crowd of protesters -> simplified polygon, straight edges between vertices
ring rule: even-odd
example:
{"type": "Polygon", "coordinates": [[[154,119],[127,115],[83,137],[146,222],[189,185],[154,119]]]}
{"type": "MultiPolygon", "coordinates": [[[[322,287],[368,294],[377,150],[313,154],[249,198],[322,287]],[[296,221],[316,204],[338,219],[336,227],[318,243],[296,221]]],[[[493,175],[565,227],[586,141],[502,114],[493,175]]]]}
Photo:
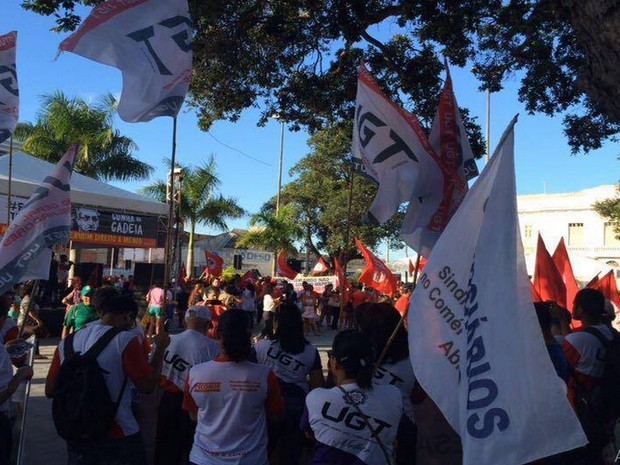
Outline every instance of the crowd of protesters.
{"type": "MultiPolygon", "coordinates": [[[[67,440],[68,464],[147,464],[149,454],[156,464],[400,464],[454,464],[462,462],[459,439],[417,382],[409,360],[406,316],[413,285],[400,282],[397,295],[389,297],[357,284],[343,292],[329,284],[319,293],[308,282],[297,292],[289,281],[266,278],[244,281],[237,278],[229,283],[214,279],[165,287],[158,281],[145,291],[141,311],[133,284],[109,282],[98,288],[77,281],[60,297],[65,308],[62,339],[53,355],[44,392],[54,400],[54,420],[59,433],[67,440]],[[75,365],[80,355],[92,357],[104,373],[106,391],[114,409],[109,424],[102,420],[105,430],[97,436],[87,425],[82,437],[65,432],[79,427],[81,414],[92,420],[98,413],[86,404],[97,404],[99,400],[67,393],[68,380],[76,379],[75,365]],[[157,391],[155,450],[147,452],[148,437],[139,403],[157,391]],[[332,330],[333,342],[325,367],[312,337],[332,330]]],[[[572,313],[550,302],[534,303],[543,338],[557,376],[567,385],[567,394],[591,442],[583,448],[540,460],[537,464],[596,465],[610,463],[617,417],[609,407],[603,421],[600,412],[588,410],[589,396],[599,388],[610,360],[605,353],[620,336],[611,326],[615,310],[599,291],[585,288],[576,295],[572,313]],[[582,329],[572,331],[577,320],[582,329]]],[[[30,283],[0,297],[0,338],[8,348],[18,340],[18,334],[45,337],[30,283]]],[[[0,351],[0,463],[10,454],[11,413],[5,407],[6,401],[22,382],[32,377],[32,368],[10,358],[3,345],[0,351]]]]}

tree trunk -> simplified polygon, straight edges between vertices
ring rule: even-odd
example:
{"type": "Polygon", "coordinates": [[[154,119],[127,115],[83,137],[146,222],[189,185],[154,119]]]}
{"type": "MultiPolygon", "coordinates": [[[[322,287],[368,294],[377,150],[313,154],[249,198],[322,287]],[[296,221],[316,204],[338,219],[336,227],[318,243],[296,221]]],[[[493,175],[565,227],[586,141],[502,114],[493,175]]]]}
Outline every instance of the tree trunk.
{"type": "Polygon", "coordinates": [[[196,224],[193,220],[191,223],[188,241],[187,260],[187,273],[188,277],[193,276],[194,264],[194,242],[195,228],[196,224]]]}
{"type": "Polygon", "coordinates": [[[585,53],[585,64],[580,73],[580,85],[596,105],[598,109],[616,123],[620,123],[620,86],[617,81],[620,74],[620,9],[616,0],[559,0],[561,7],[569,16],[577,41],[585,53]]]}

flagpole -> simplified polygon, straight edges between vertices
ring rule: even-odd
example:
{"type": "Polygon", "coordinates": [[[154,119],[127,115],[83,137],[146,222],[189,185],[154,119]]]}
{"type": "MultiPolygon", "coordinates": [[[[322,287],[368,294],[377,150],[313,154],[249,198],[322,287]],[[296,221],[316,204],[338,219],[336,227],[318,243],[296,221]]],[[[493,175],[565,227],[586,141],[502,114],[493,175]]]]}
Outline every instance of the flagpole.
{"type": "Polygon", "coordinates": [[[487,110],[486,133],[486,162],[488,163],[490,159],[490,143],[491,131],[490,127],[491,115],[491,93],[489,88],[487,88],[487,110]]]}
{"type": "Polygon", "coordinates": [[[350,239],[351,220],[352,208],[354,177],[353,163],[351,163],[350,172],[349,191],[347,213],[347,221],[345,233],[345,242],[343,256],[343,278],[340,284],[340,304],[339,323],[343,321],[344,317],[344,307],[345,303],[344,300],[346,289],[346,276],[348,264],[347,256],[347,252],[350,239]]]}
{"type": "MultiPolygon", "coordinates": [[[[403,314],[400,319],[386,343],[380,355],[376,361],[375,364],[376,367],[380,366],[393,342],[398,332],[403,325],[408,312],[408,308],[403,314]]],[[[416,260],[414,272],[413,280],[414,292],[417,282],[418,274],[420,265],[421,257],[419,253],[416,260]]]]}
{"type": "MultiPolygon", "coordinates": [[[[177,119],[176,115],[173,119],[172,144],[172,148],[170,170],[169,178],[170,184],[170,196],[168,216],[168,223],[165,247],[165,257],[164,280],[163,286],[165,290],[170,280],[170,269],[173,259],[171,252],[172,240],[172,226],[174,210],[174,200],[175,196],[174,189],[173,171],[176,164],[176,147],[177,125],[177,119]]],[[[167,293],[164,291],[164,306],[166,304],[165,299],[167,293]]]]}
{"type": "Polygon", "coordinates": [[[12,186],[12,176],[13,154],[13,136],[11,135],[9,142],[9,159],[8,182],[7,207],[7,228],[10,224],[11,220],[11,208],[12,186]]]}

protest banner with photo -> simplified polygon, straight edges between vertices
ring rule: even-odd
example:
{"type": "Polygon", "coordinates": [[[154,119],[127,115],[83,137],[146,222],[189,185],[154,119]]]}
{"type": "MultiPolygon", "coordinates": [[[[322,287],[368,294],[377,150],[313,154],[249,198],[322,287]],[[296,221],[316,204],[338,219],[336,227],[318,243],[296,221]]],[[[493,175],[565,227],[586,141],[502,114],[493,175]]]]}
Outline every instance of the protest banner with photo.
{"type": "Polygon", "coordinates": [[[118,68],[122,72],[123,85],[117,113],[125,122],[145,122],[160,116],[176,116],[181,108],[188,90],[192,75],[192,61],[191,24],[187,0],[109,0],[96,6],[75,33],[61,43],[60,50],[74,53],[97,62],[118,68]]]}
{"type": "Polygon", "coordinates": [[[28,279],[48,279],[52,252],[51,248],[57,244],[66,244],[69,240],[71,217],[70,182],[77,146],[72,146],[34,192],[4,234],[0,243],[0,294],[15,285],[28,279]]]}
{"type": "Polygon", "coordinates": [[[10,138],[18,122],[19,108],[19,92],[17,79],[16,62],[16,52],[17,32],[13,31],[4,35],[0,35],[0,143],[10,138]]]}
{"type": "Polygon", "coordinates": [[[556,373],[544,342],[532,301],[517,217],[516,190],[514,163],[514,131],[515,118],[504,134],[494,155],[435,245],[411,299],[408,316],[410,357],[418,382],[438,406],[450,424],[461,437],[464,465],[494,464],[519,465],[585,445],[587,441],[577,418],[566,397],[566,386],[556,373]]]}
{"type": "MultiPolygon", "coordinates": [[[[363,163],[367,175],[376,180],[379,184],[377,193],[368,213],[368,218],[382,224],[396,213],[400,205],[415,196],[424,197],[444,185],[444,176],[431,146],[417,118],[394,103],[382,92],[374,78],[362,62],[359,68],[356,108],[353,132],[352,155],[363,163]]],[[[434,212],[438,205],[428,207],[434,212]]]]}
{"type": "Polygon", "coordinates": [[[72,224],[71,241],[96,245],[137,248],[157,248],[158,218],[153,216],[147,216],[130,213],[101,210],[86,206],[79,206],[72,209],[72,224]]]}

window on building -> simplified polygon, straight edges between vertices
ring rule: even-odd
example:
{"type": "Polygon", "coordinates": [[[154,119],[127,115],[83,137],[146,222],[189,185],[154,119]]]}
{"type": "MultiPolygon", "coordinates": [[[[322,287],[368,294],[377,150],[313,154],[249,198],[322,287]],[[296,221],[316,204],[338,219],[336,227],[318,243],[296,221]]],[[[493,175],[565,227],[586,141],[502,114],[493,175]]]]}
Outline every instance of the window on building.
{"type": "Polygon", "coordinates": [[[614,229],[617,227],[617,223],[609,223],[605,223],[604,228],[604,246],[620,246],[620,239],[617,238],[617,233],[614,229]]]}
{"type": "Polygon", "coordinates": [[[532,225],[525,225],[524,230],[524,237],[527,239],[531,239],[532,237],[532,225]]]}
{"type": "Polygon", "coordinates": [[[583,230],[583,223],[569,223],[568,240],[568,246],[579,246],[583,245],[584,241],[583,230]]]}

